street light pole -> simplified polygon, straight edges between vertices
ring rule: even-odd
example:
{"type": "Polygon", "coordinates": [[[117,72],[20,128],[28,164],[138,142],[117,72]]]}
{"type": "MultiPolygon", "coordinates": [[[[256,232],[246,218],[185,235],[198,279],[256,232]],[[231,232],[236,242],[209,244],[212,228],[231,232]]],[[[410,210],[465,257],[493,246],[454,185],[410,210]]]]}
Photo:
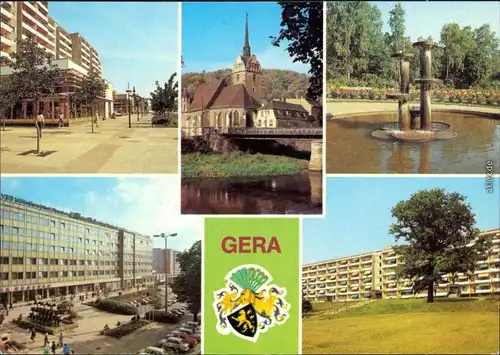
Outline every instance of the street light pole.
{"type": "Polygon", "coordinates": [[[130,107],[131,109],[130,100],[130,96],[131,90],[129,89],[126,90],[127,96],[128,112],[128,118],[129,124],[129,128],[131,128],[131,116],[130,107]]]}
{"type": "Polygon", "coordinates": [[[158,235],[154,235],[153,237],[158,238],[164,238],[165,244],[165,312],[169,311],[168,310],[168,279],[166,267],[166,260],[167,246],[168,246],[167,242],[169,237],[173,237],[177,236],[177,233],[174,233],[166,235],[165,233],[162,233],[158,235]]]}

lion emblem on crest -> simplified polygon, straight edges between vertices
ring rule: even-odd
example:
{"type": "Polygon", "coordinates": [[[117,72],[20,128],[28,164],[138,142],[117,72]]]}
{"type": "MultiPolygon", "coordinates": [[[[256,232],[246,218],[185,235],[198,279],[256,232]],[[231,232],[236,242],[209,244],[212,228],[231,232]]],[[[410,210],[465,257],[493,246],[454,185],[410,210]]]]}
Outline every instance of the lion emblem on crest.
{"type": "Polygon", "coordinates": [[[260,334],[265,332],[274,326],[283,324],[289,317],[290,304],[285,301],[286,289],[270,283],[272,278],[269,272],[259,265],[241,265],[228,273],[225,279],[227,287],[214,292],[214,298],[213,307],[218,320],[216,327],[219,333],[226,335],[231,333],[243,339],[256,342],[260,334]]]}

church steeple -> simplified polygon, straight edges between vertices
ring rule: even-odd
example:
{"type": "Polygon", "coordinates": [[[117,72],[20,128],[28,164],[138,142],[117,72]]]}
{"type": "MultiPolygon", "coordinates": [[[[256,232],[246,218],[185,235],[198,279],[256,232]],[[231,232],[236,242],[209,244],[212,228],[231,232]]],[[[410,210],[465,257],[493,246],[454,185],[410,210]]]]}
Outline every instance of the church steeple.
{"type": "Polygon", "coordinates": [[[250,47],[249,43],[248,24],[248,13],[246,13],[245,33],[245,41],[243,49],[243,57],[249,58],[251,55],[250,47]]]}

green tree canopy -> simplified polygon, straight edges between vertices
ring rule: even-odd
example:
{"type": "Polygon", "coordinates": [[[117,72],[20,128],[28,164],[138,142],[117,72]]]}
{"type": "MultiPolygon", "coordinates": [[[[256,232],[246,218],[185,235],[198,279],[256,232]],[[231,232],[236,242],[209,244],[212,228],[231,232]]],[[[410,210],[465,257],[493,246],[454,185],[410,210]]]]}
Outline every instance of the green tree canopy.
{"type": "Polygon", "coordinates": [[[2,80],[0,83],[0,119],[2,119],[5,127],[5,121],[6,111],[12,108],[16,103],[18,99],[18,96],[10,80],[2,80]]]}
{"type": "Polygon", "coordinates": [[[151,99],[151,109],[158,114],[162,115],[164,117],[168,115],[172,111],[176,110],[178,106],[178,82],[179,81],[175,80],[177,73],[173,73],[168,80],[163,86],[160,86],[158,80],[156,83],[156,87],[154,91],[150,93],[151,99]]]}
{"type": "MultiPolygon", "coordinates": [[[[357,87],[394,87],[398,76],[396,63],[391,57],[392,53],[401,51],[413,53],[415,58],[411,61],[411,79],[419,78],[419,47],[412,48],[411,41],[424,39],[429,40],[431,36],[411,40],[405,33],[405,11],[402,3],[397,3],[389,13],[388,25],[390,29],[388,33],[383,33],[381,12],[375,3],[362,1],[339,1],[327,3],[326,37],[327,49],[327,80],[334,85],[357,87]]],[[[439,42],[440,47],[433,50],[433,76],[444,81],[445,85],[459,89],[468,89],[472,87],[491,89],[500,88],[500,54],[498,37],[487,24],[476,28],[462,27],[454,23],[444,23],[439,38],[433,39],[439,42]]]]}
{"type": "Polygon", "coordinates": [[[438,283],[447,282],[443,279],[447,274],[465,273],[472,272],[477,261],[485,257],[490,245],[489,240],[479,236],[479,231],[475,225],[475,216],[471,209],[470,205],[465,202],[466,197],[458,193],[448,193],[443,189],[432,189],[430,190],[423,190],[413,194],[409,200],[399,202],[392,210],[392,216],[398,221],[390,226],[389,232],[394,236],[396,241],[403,240],[405,244],[394,246],[395,252],[401,256],[402,263],[398,267],[397,273],[399,278],[407,278],[412,280],[414,292],[427,291],[427,302],[434,302],[434,286],[438,283]]]}
{"type": "Polygon", "coordinates": [[[303,297],[302,300],[302,313],[308,313],[313,311],[313,306],[311,302],[307,299],[303,297]]]}
{"type": "Polygon", "coordinates": [[[307,98],[321,106],[323,94],[323,2],[305,2],[297,3],[286,1],[279,1],[278,3],[282,9],[281,31],[277,37],[272,38],[272,42],[274,46],[279,46],[284,39],[288,42],[287,51],[294,62],[300,62],[310,65],[310,85],[307,92],[307,98]]]}
{"type": "Polygon", "coordinates": [[[36,38],[30,36],[17,43],[17,51],[10,54],[12,62],[11,66],[13,70],[12,79],[13,87],[19,99],[32,101],[35,105],[35,110],[38,110],[38,103],[43,96],[49,95],[55,92],[56,85],[60,75],[60,71],[58,67],[52,64],[52,55],[38,45],[36,38]]]}
{"type": "Polygon", "coordinates": [[[86,106],[91,106],[95,104],[101,99],[105,97],[106,92],[108,85],[106,81],[102,77],[100,73],[94,69],[91,69],[83,78],[81,86],[75,91],[74,97],[77,101],[86,106]]]}
{"type": "Polygon", "coordinates": [[[193,315],[193,320],[198,321],[198,314],[201,309],[201,245],[201,241],[196,241],[191,247],[191,248],[177,255],[177,259],[179,262],[181,271],[179,275],[173,279],[172,290],[176,295],[178,301],[187,303],[189,310],[193,315]]]}

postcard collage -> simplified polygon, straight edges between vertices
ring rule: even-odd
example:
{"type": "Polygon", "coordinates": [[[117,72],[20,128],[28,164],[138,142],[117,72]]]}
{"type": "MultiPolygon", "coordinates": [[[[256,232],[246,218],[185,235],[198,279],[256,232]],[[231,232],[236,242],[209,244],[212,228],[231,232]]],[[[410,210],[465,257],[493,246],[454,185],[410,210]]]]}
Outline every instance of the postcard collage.
{"type": "Polygon", "coordinates": [[[355,1],[179,2],[1,1],[0,112],[0,354],[452,354],[498,354],[500,341],[500,2],[470,1],[355,1]]]}

